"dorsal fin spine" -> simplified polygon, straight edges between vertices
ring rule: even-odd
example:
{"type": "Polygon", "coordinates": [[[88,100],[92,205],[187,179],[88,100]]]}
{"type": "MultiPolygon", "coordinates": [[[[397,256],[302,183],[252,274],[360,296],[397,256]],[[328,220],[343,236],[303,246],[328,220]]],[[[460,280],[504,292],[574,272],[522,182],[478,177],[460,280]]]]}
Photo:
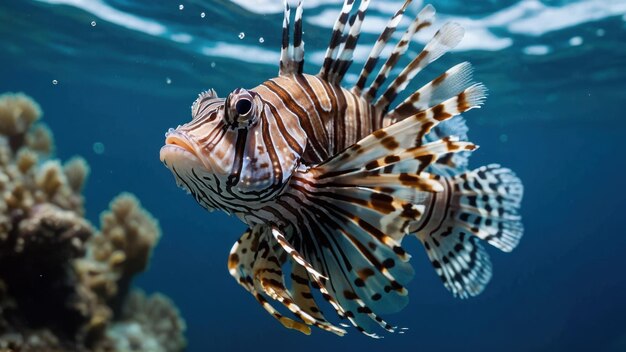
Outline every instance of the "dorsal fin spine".
{"type": "Polygon", "coordinates": [[[370,74],[374,68],[382,51],[395,31],[403,16],[406,9],[413,0],[406,0],[402,7],[394,14],[387,24],[385,28],[378,38],[370,53],[366,62],[361,71],[357,82],[353,88],[353,93],[360,95],[370,74]]]}
{"type": "Polygon", "coordinates": [[[287,1],[288,0],[284,0],[284,13],[282,39],[280,62],[279,75],[283,76],[295,74],[302,74],[304,59],[304,43],[302,39],[302,14],[303,10],[302,1],[299,2],[295,11],[293,39],[293,44],[290,40],[290,18],[291,10],[287,1]]]}
{"type": "Polygon", "coordinates": [[[282,39],[280,60],[279,71],[279,75],[285,75],[289,74],[289,68],[291,60],[289,49],[290,44],[289,33],[290,23],[289,25],[290,12],[290,8],[287,0],[284,0],[284,14],[282,35],[282,39]]]}
{"type": "Polygon", "coordinates": [[[407,50],[412,37],[420,30],[431,25],[436,10],[431,5],[427,5],[419,13],[404,34],[401,39],[396,45],[391,54],[387,60],[380,69],[376,77],[368,89],[364,93],[365,100],[372,101],[377,94],[378,90],[387,78],[390,72],[397,63],[399,59],[407,50]]]}
{"type": "Polygon", "coordinates": [[[353,58],[353,54],[359,39],[361,28],[370,0],[362,0],[358,9],[357,13],[353,14],[349,22],[351,24],[345,41],[341,47],[337,58],[333,63],[330,73],[331,78],[330,81],[334,83],[339,84],[350,66],[353,58]]]}
{"type": "Polygon", "coordinates": [[[341,12],[334,24],[330,41],[326,51],[324,60],[318,76],[323,79],[328,80],[328,76],[333,63],[336,58],[338,49],[341,43],[344,30],[349,17],[349,13],[350,13],[355,0],[344,0],[341,12]]]}
{"type": "Polygon", "coordinates": [[[378,99],[374,105],[382,111],[386,110],[398,94],[404,90],[411,81],[420,71],[443,55],[457,46],[464,36],[464,29],[459,24],[452,22],[448,22],[438,30],[434,36],[424,48],[421,53],[412,60],[392,82],[378,99]]]}

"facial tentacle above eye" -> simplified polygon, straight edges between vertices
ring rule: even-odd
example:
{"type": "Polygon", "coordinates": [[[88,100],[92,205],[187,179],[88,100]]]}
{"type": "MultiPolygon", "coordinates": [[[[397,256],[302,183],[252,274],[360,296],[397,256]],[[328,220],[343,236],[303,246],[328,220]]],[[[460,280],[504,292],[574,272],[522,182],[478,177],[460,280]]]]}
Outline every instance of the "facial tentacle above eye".
{"type": "Polygon", "coordinates": [[[227,126],[232,129],[247,129],[255,125],[258,120],[259,111],[262,107],[261,100],[257,93],[240,88],[232,92],[227,98],[225,102],[224,120],[227,126]]]}
{"type": "Polygon", "coordinates": [[[210,100],[214,100],[219,99],[217,93],[214,89],[210,89],[208,90],[203,92],[199,94],[198,93],[198,98],[194,101],[191,107],[191,112],[192,118],[197,116],[200,111],[200,108],[205,105],[204,103],[210,100]]]}

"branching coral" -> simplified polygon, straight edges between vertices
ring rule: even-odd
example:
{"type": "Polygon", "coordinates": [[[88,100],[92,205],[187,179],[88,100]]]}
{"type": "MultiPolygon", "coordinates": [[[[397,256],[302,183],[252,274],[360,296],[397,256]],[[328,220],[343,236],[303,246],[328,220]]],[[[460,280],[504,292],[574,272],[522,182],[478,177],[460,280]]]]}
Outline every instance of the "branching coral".
{"type": "Polygon", "coordinates": [[[158,346],[158,351],[181,351],[185,345],[183,336],[184,324],[172,302],[158,295],[147,299],[142,293],[129,293],[133,276],[147,268],[152,251],[161,234],[158,223],[131,194],[124,193],[113,200],[108,211],[101,215],[101,231],[96,230],[84,217],[82,189],[89,173],[89,167],[84,159],[75,156],[64,164],[49,157],[54,148],[52,133],[38,122],[42,111],[33,100],[23,94],[0,94],[0,349],[31,351],[113,351],[135,339],[158,346]]]}

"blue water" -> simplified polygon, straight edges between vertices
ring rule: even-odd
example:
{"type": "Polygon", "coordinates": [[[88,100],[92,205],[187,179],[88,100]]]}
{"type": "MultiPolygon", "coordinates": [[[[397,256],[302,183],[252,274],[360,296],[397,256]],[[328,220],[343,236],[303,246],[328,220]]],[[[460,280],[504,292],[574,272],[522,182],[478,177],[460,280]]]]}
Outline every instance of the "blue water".
{"type": "MultiPolygon", "coordinates": [[[[495,277],[481,296],[467,300],[454,299],[442,286],[417,241],[406,241],[417,273],[409,288],[412,303],[402,312],[385,318],[411,330],[374,341],[352,330],[343,339],[318,330],[308,337],[281,327],[227,274],[226,254],[245,228],[238,220],[219,213],[207,213],[175,185],[169,171],[160,164],[158,153],[166,130],[190,119],[189,107],[199,92],[213,87],[223,96],[237,87],[251,87],[276,74],[281,18],[279,1],[238,0],[239,5],[225,0],[134,1],[128,0],[4,0],[0,2],[0,91],[23,91],[35,98],[45,111],[44,120],[55,133],[58,157],[65,159],[77,154],[89,160],[92,172],[85,190],[88,219],[98,224],[98,214],[119,191],[135,192],[147,209],[159,219],[164,233],[149,269],[134,282],[149,292],[160,291],[170,296],[180,308],[188,326],[189,351],[294,351],[346,350],[351,351],[626,351],[626,237],[623,220],[626,203],[624,142],[626,133],[623,102],[626,98],[626,2],[622,0],[492,0],[471,3],[457,0],[432,1],[444,18],[460,21],[471,35],[459,51],[446,55],[429,71],[431,75],[467,59],[475,65],[475,76],[489,87],[490,95],[484,108],[467,113],[471,140],[482,147],[471,158],[472,167],[496,161],[515,170],[526,186],[522,211],[526,231],[519,248],[507,255],[490,248],[495,277]],[[104,144],[103,154],[94,153],[94,142],[104,144]]],[[[316,71],[338,7],[337,1],[307,1],[305,28],[308,73],[316,71]]],[[[398,1],[375,0],[370,18],[381,19],[398,7],[398,1]]],[[[362,43],[372,43],[377,35],[374,31],[363,34],[362,43]]],[[[422,46],[414,42],[412,54],[422,46]]]]}

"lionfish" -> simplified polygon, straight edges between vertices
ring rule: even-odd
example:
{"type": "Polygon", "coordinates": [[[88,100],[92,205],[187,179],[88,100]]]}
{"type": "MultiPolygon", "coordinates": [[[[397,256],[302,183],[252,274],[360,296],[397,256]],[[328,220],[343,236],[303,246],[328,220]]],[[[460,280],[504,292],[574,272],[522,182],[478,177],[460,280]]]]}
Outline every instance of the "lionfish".
{"type": "Polygon", "coordinates": [[[302,2],[295,9],[293,38],[290,42],[290,7],[285,1],[279,75],[251,89],[237,88],[224,99],[211,90],[201,93],[192,106],[192,121],[168,131],[159,157],[172,172],[178,185],[188,191],[203,208],[234,214],[249,227],[233,247],[228,258],[229,273],[283,326],[309,334],[311,325],[343,336],[348,323],[332,324],[323,314],[318,303],[327,301],[337,314],[368,336],[381,337],[374,332],[377,325],[391,332],[398,330],[380,316],[401,310],[408,304],[407,286],[413,275],[410,256],[400,244],[407,234],[415,235],[423,244],[431,263],[446,288],[461,299],[481,293],[492,276],[492,266],[481,240],[507,253],[516,247],[523,233],[519,210],[523,192],[522,184],[512,171],[494,164],[468,171],[467,156],[478,147],[467,141],[465,121],[459,114],[481,106],[487,94],[482,83],[473,83],[471,65],[465,62],[452,67],[392,107],[392,103],[420,71],[457,45],[465,34],[461,25],[447,22],[389,84],[383,86],[416,33],[433,24],[435,9],[429,4],[418,13],[384,62],[377,66],[383,48],[388,44],[411,0],[406,0],[401,8],[393,15],[375,43],[353,88],[340,86],[352,61],[369,0],[362,0],[353,12],[354,0],[345,0],[335,24],[320,72],[314,75],[303,73],[302,2]],[[268,298],[278,301],[294,314],[291,318],[277,310],[268,298]],[[368,79],[376,67],[381,68],[366,89],[368,79]]]}

